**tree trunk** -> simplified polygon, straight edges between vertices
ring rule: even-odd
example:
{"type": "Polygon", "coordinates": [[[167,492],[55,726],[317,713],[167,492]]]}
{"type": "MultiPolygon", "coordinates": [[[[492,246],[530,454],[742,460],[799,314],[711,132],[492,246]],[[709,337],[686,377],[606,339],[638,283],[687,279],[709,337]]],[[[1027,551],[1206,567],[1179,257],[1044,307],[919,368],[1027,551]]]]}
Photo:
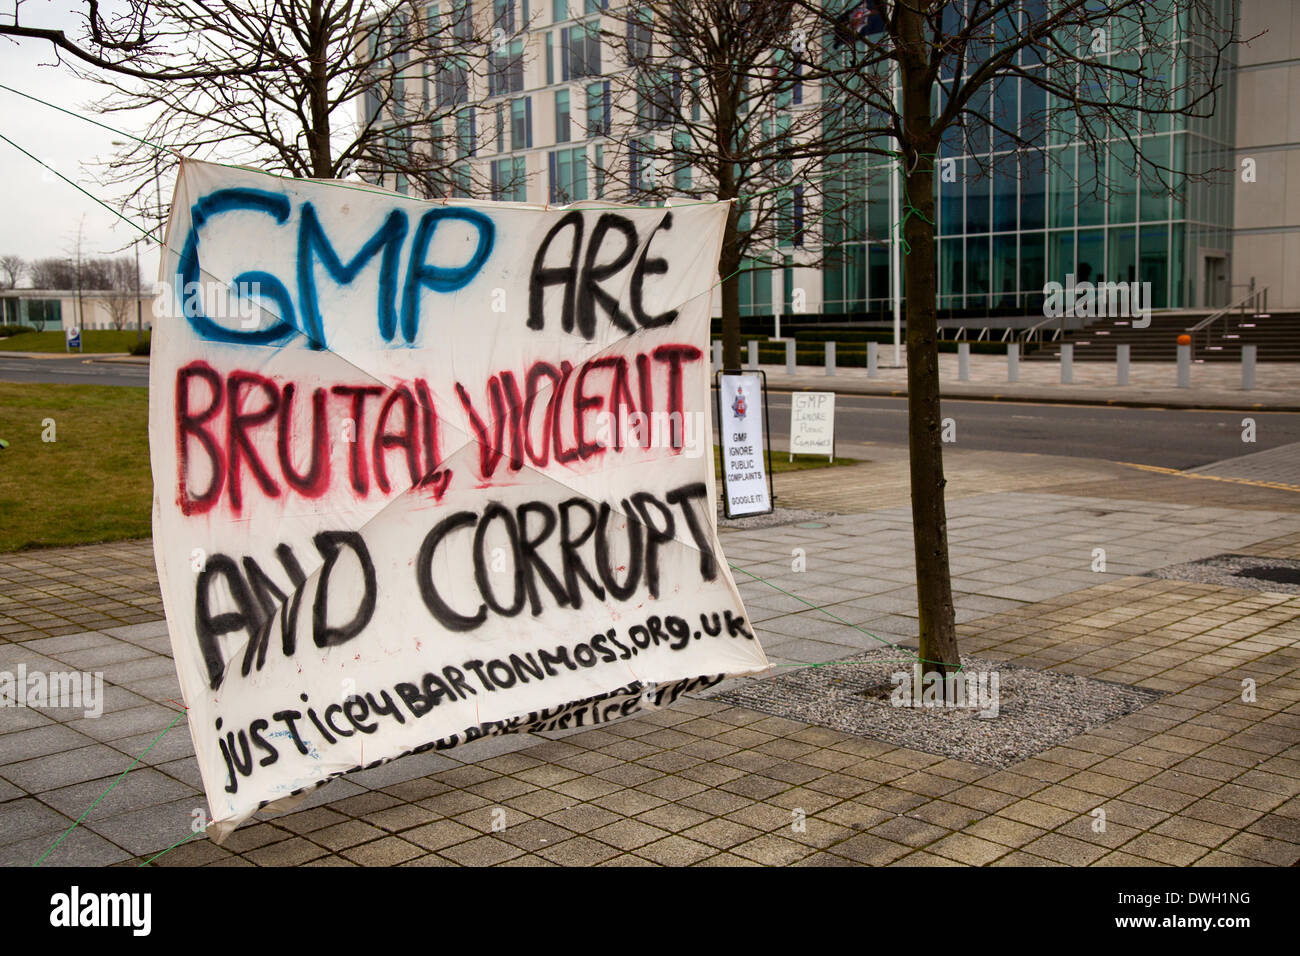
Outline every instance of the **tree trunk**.
{"type": "Polygon", "coordinates": [[[723,364],[724,369],[739,369],[741,365],[740,323],[739,308],[739,277],[736,273],[740,266],[740,258],[736,232],[739,216],[738,208],[733,202],[728,215],[719,263],[719,275],[722,281],[721,285],[723,364]]]}
{"type": "Polygon", "coordinates": [[[308,154],[311,166],[311,177],[319,179],[329,179],[335,176],[331,140],[331,120],[329,108],[328,71],[326,59],[330,37],[330,27],[326,24],[321,3],[317,1],[312,3],[307,33],[312,47],[309,51],[308,107],[311,126],[307,133],[308,154]]]}
{"type": "Polygon", "coordinates": [[[937,139],[932,130],[930,85],[921,56],[925,48],[923,14],[904,3],[899,10],[900,59],[903,127],[903,225],[908,398],[910,475],[919,621],[919,654],[924,674],[938,673],[940,677],[960,666],[951,589],[944,492],[942,425],[937,341],[934,170],[937,139]]]}
{"type": "MultiPolygon", "coordinates": [[[[741,369],[739,298],[739,278],[737,274],[741,263],[739,236],[740,213],[735,165],[720,150],[716,162],[717,194],[719,201],[732,200],[725,225],[719,264],[719,274],[721,282],[723,369],[741,369]]],[[[730,153],[735,144],[736,123],[741,97],[725,72],[714,79],[717,98],[715,106],[717,142],[730,153]]]]}

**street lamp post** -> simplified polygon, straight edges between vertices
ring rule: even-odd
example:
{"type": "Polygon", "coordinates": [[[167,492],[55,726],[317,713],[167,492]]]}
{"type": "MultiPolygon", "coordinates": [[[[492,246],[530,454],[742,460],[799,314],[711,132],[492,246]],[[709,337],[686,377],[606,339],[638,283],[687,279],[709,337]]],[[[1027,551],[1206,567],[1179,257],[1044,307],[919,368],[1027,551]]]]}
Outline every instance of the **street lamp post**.
{"type": "MultiPolygon", "coordinates": [[[[160,261],[162,253],[161,246],[163,217],[160,186],[159,152],[155,149],[153,160],[153,167],[155,187],[155,200],[159,220],[158,237],[153,237],[159,249],[160,261]]],[[[139,257],[139,238],[135,243],[136,272],[135,283],[137,306],[137,333],[138,343],[143,343],[143,327],[139,257]]],[[[112,140],[112,146],[128,146],[126,142],[118,140],[112,140]]]]}

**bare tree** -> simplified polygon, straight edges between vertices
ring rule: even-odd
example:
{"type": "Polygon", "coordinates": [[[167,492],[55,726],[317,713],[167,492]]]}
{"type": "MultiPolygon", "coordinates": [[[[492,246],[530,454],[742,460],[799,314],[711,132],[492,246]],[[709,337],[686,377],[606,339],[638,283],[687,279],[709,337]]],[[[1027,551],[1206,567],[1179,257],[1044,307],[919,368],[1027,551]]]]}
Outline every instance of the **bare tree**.
{"type": "MultiPolygon", "coordinates": [[[[156,117],[140,138],[191,155],[218,161],[233,160],[288,176],[334,179],[356,174],[374,181],[386,174],[395,178],[398,190],[441,196],[461,187],[470,164],[460,163],[465,150],[455,148],[456,137],[472,137],[474,77],[485,74],[492,92],[497,79],[523,70],[509,38],[519,27],[513,21],[513,6],[499,15],[489,7],[476,14],[467,0],[432,6],[410,0],[232,0],[219,4],[182,0],[152,0],[147,11],[153,34],[178,49],[217,45],[236,55],[261,57],[271,68],[215,78],[182,78],[159,83],[81,71],[112,91],[99,105],[107,113],[141,111],[156,117]]],[[[110,165],[108,179],[134,185],[127,199],[140,203],[159,161],[158,149],[142,143],[127,144],[110,165]]],[[[137,61],[150,70],[166,67],[162,54],[140,53],[137,61]]]]}
{"type": "Polygon", "coordinates": [[[817,94],[797,73],[797,59],[815,16],[794,9],[788,0],[647,0],[629,6],[622,16],[623,33],[606,32],[627,66],[611,79],[610,106],[596,117],[603,127],[589,132],[608,136],[616,146],[614,161],[596,174],[610,178],[633,203],[675,197],[731,201],[718,268],[721,281],[723,361],[728,369],[740,366],[739,290],[742,272],[773,268],[745,264],[788,255],[800,266],[816,265],[824,229],[837,211],[821,202],[824,162],[843,144],[858,139],[857,131],[827,125],[817,94]]]}
{"type": "Polygon", "coordinates": [[[137,316],[140,290],[140,277],[135,260],[131,257],[122,256],[107,260],[111,274],[111,294],[104,299],[114,329],[121,331],[137,316]]]}
{"type": "Polygon", "coordinates": [[[87,277],[86,260],[84,253],[84,230],[85,216],[83,215],[79,222],[76,234],[69,251],[68,261],[72,272],[73,285],[69,287],[75,291],[76,310],[75,327],[79,333],[84,333],[84,298],[85,282],[87,277]]]}
{"type": "Polygon", "coordinates": [[[15,41],[49,43],[57,59],[67,56],[73,64],[119,75],[160,82],[245,75],[275,68],[260,46],[252,49],[229,49],[213,43],[173,49],[168,37],[156,30],[151,13],[152,0],[122,0],[107,17],[101,12],[99,0],[88,0],[79,6],[79,30],[70,36],[66,30],[41,24],[41,13],[36,11],[34,21],[24,10],[25,0],[13,0],[12,11],[0,12],[0,36],[15,41]]]}
{"type": "Polygon", "coordinates": [[[70,290],[79,287],[89,290],[106,290],[115,288],[115,273],[117,260],[108,258],[82,256],[79,267],[76,258],[76,250],[72,249],[68,257],[48,257],[33,261],[27,269],[33,289],[49,289],[70,290]]]}
{"type": "Polygon", "coordinates": [[[821,18],[822,46],[802,74],[843,103],[854,104],[864,136],[887,138],[864,145],[863,152],[896,159],[901,168],[903,211],[899,239],[903,245],[906,307],[910,461],[921,658],[926,672],[942,675],[959,665],[952,599],[944,497],[936,306],[935,169],[961,156],[982,176],[1000,148],[1016,167],[1031,151],[1051,163],[1053,142],[1077,144],[1081,164],[1100,171],[1079,186],[1104,201],[1107,189],[1126,176],[1153,178],[1169,190],[1209,172],[1143,152],[1140,139],[1163,117],[1207,118],[1215,108],[1224,52],[1234,40],[1236,23],[1217,19],[1214,0],[867,0],[833,6],[796,0],[800,8],[821,18]],[[1015,110],[997,102],[1004,85],[1017,82],[1042,105],[1015,119],[1015,110]]]}
{"type": "Polygon", "coordinates": [[[20,256],[9,254],[0,257],[0,289],[13,289],[26,270],[26,263],[20,256]]]}
{"type": "Polygon", "coordinates": [[[74,269],[67,258],[48,257],[35,260],[29,265],[28,274],[33,288],[44,290],[51,289],[66,290],[74,287],[76,281],[74,269]]]}

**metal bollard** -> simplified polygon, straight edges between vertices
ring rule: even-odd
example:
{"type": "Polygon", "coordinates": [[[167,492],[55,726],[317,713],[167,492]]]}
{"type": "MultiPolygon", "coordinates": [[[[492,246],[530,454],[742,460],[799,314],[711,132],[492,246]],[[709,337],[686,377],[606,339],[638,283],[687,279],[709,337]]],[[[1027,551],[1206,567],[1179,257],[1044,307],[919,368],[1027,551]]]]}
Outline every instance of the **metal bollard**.
{"type": "Polygon", "coordinates": [[[1126,344],[1116,345],[1117,386],[1128,386],[1130,379],[1130,345],[1126,344]]]}
{"type": "Polygon", "coordinates": [[[836,343],[828,340],[825,344],[825,371],[827,376],[835,376],[836,349],[836,343]]]}
{"type": "Polygon", "coordinates": [[[1018,381],[1018,371],[1019,349],[1018,343],[1008,343],[1007,358],[1007,381],[1013,383],[1018,381]]]}
{"type": "Polygon", "coordinates": [[[786,360],[786,375],[795,375],[797,370],[796,348],[796,344],[794,340],[787,340],[785,344],[786,360]]]}
{"type": "Polygon", "coordinates": [[[1072,366],[1073,364],[1073,345],[1069,343],[1062,343],[1060,347],[1060,380],[1062,384],[1071,384],[1073,380],[1072,366]]]}
{"type": "Polygon", "coordinates": [[[1191,346],[1179,344],[1177,348],[1177,388],[1189,388],[1191,384],[1191,346]]]}
{"type": "Polygon", "coordinates": [[[959,342],[957,351],[958,361],[958,379],[961,381],[969,381],[970,346],[968,342],[959,342]]]}
{"type": "Polygon", "coordinates": [[[1241,360],[1242,372],[1242,390],[1253,390],[1256,386],[1256,372],[1257,346],[1252,344],[1242,345],[1242,356],[1241,360]]]}
{"type": "Polygon", "coordinates": [[[867,374],[868,378],[874,378],[878,377],[878,352],[879,344],[874,341],[868,341],[867,346],[867,374]]]}
{"type": "Polygon", "coordinates": [[[746,367],[752,370],[758,368],[758,344],[757,340],[748,340],[748,359],[746,367]]]}

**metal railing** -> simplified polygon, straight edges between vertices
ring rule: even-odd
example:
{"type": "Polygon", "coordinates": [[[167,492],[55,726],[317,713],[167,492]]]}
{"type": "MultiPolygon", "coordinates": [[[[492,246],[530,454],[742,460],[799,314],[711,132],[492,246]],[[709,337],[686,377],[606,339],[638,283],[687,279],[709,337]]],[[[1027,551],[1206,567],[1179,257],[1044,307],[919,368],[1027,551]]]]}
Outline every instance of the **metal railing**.
{"type": "MultiPolygon", "coordinates": [[[[939,341],[956,341],[995,342],[994,333],[1000,332],[995,341],[1002,342],[1014,341],[1017,330],[1013,327],[994,327],[986,326],[978,327],[978,334],[971,337],[975,327],[965,326],[940,328],[938,334],[939,341]],[[947,336],[944,332],[952,332],[951,336],[947,336]]],[[[1060,338],[1061,333],[1058,328],[1053,335],[1053,342],[1060,338]]]]}
{"type": "Polygon", "coordinates": [[[1049,316],[1021,331],[1019,338],[1022,346],[1027,347],[1031,342],[1035,342],[1041,347],[1044,343],[1044,338],[1047,326],[1056,323],[1056,327],[1052,329],[1051,341],[1055,342],[1060,340],[1064,334],[1061,325],[1061,318],[1057,316],[1049,316]]]}
{"type": "Polygon", "coordinates": [[[1208,316],[1185,331],[1193,337],[1194,344],[1197,333],[1204,332],[1204,345],[1207,350],[1212,339],[1214,323],[1222,321],[1224,325],[1223,334],[1227,332],[1227,317],[1236,309],[1239,313],[1239,321],[1246,317],[1247,304],[1251,303],[1251,316],[1267,313],[1267,300],[1268,286],[1252,290],[1236,302],[1224,307],[1208,316]]]}

